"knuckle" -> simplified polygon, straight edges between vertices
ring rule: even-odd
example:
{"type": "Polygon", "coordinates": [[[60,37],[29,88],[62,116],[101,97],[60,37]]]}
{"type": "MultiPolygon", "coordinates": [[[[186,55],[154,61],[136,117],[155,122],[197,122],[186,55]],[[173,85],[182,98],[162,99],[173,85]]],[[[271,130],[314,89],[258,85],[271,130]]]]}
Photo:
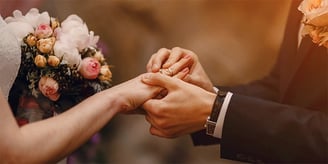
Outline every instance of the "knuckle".
{"type": "Polygon", "coordinates": [[[182,48],[180,47],[175,47],[171,50],[174,51],[177,53],[182,53],[182,48]]]}
{"type": "Polygon", "coordinates": [[[173,132],[169,130],[165,130],[162,132],[165,137],[168,138],[176,138],[177,137],[176,133],[173,132]]]}
{"type": "Polygon", "coordinates": [[[158,127],[162,129],[166,129],[168,126],[167,122],[164,120],[158,120],[156,123],[158,127]]]}
{"type": "Polygon", "coordinates": [[[167,48],[160,48],[158,51],[158,53],[162,54],[160,53],[165,53],[169,51],[167,48]]]}

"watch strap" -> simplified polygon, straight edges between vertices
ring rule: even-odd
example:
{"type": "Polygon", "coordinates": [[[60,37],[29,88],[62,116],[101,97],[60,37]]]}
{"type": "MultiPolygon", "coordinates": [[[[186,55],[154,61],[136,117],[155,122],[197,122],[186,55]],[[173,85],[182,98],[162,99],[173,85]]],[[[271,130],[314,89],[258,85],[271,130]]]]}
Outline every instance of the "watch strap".
{"type": "Polygon", "coordinates": [[[217,120],[220,113],[221,108],[227,93],[227,92],[219,90],[216,97],[215,101],[213,105],[211,113],[207,120],[206,125],[206,134],[211,135],[213,135],[216,125],[217,120]]]}

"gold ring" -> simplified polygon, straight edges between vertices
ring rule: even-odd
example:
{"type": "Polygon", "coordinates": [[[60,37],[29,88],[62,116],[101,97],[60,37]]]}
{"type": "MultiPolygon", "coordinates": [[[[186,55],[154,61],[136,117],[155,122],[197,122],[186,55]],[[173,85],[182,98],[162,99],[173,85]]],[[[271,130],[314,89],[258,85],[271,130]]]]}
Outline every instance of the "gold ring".
{"type": "Polygon", "coordinates": [[[162,74],[169,76],[173,76],[173,70],[172,72],[171,68],[167,69],[161,69],[158,71],[162,74]]]}
{"type": "Polygon", "coordinates": [[[169,76],[173,76],[174,74],[171,68],[171,67],[167,69],[167,71],[169,74],[169,76]]]}

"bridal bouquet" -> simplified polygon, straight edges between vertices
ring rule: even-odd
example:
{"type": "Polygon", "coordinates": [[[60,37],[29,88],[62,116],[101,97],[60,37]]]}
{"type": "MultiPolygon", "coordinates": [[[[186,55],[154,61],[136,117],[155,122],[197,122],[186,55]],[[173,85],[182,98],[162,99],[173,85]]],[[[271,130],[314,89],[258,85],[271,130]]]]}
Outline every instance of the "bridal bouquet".
{"type": "Polygon", "coordinates": [[[55,18],[49,16],[48,12],[39,13],[39,10],[32,8],[25,16],[18,10],[14,11],[12,17],[7,17],[5,21],[21,44],[21,62],[20,67],[16,81],[17,81],[16,87],[20,87],[23,91],[19,93],[21,98],[16,113],[19,122],[23,123],[37,121],[65,111],[66,110],[91,95],[110,87],[112,74],[104,56],[101,51],[97,46],[99,37],[94,35],[94,31],[89,31],[86,25],[81,18],[76,15],[70,15],[64,21],[60,22],[55,18]],[[42,110],[31,112],[30,108],[39,108],[42,110]]]}
{"type": "Polygon", "coordinates": [[[302,31],[302,36],[309,35],[312,39],[312,41],[320,46],[324,46],[324,47],[328,48],[328,0],[304,0],[300,5],[298,9],[304,14],[304,19],[303,21],[304,27],[302,31]]]}

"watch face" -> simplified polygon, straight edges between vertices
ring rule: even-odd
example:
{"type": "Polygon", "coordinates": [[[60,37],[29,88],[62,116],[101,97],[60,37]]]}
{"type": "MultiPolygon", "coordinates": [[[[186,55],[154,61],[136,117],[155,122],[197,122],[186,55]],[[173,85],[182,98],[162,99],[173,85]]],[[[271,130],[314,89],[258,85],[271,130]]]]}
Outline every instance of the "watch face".
{"type": "Polygon", "coordinates": [[[228,92],[224,91],[219,90],[218,95],[220,97],[225,97],[227,93],[228,92]]]}

